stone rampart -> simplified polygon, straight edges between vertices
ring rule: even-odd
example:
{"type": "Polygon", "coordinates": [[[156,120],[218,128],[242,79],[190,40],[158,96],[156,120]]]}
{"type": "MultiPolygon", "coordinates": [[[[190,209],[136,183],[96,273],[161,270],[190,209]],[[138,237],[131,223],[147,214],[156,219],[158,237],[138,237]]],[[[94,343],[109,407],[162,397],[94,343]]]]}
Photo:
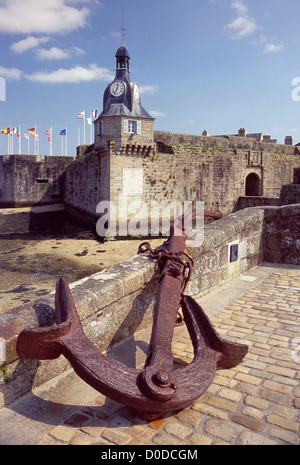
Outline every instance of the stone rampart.
{"type": "Polygon", "coordinates": [[[6,155],[0,157],[0,207],[22,207],[36,205],[42,205],[63,202],[63,193],[64,187],[63,178],[65,167],[74,160],[74,157],[58,156],[46,156],[42,159],[40,155],[6,155]]]}
{"type": "Polygon", "coordinates": [[[154,131],[154,141],[158,144],[163,144],[167,146],[176,145],[188,145],[204,147],[218,147],[224,149],[256,150],[288,155],[299,154],[299,147],[274,143],[257,141],[255,138],[230,135],[225,136],[205,136],[185,134],[162,131],[154,131]]]}
{"type": "MultiPolygon", "coordinates": [[[[205,227],[204,241],[201,247],[192,249],[192,254],[195,261],[192,278],[185,293],[196,296],[208,292],[213,288],[226,281],[247,271],[263,261],[282,261],[300,265],[299,223],[300,213],[300,204],[291,206],[273,207],[258,207],[245,209],[230,215],[205,227]],[[293,257],[287,253],[279,255],[280,247],[287,246],[290,252],[295,251],[293,257]],[[289,221],[289,227],[284,227],[289,221]]],[[[92,342],[102,351],[114,343],[130,335],[139,327],[151,322],[158,281],[157,264],[146,256],[135,256],[125,262],[71,284],[71,291],[86,333],[92,342]]],[[[0,385],[0,407],[13,401],[32,388],[42,384],[70,367],[63,356],[54,361],[20,360],[16,353],[16,339],[21,330],[28,327],[49,326],[55,322],[54,293],[0,315],[0,364],[9,381],[0,385]]]]}

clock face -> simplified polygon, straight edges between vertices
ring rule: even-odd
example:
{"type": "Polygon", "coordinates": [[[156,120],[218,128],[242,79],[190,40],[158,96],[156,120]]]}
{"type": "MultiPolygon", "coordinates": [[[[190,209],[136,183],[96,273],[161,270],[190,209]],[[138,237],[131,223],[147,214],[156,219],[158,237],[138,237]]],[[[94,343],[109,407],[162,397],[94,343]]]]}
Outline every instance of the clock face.
{"type": "Polygon", "coordinates": [[[115,96],[116,97],[120,96],[124,93],[125,89],[125,86],[123,82],[119,81],[116,81],[112,83],[110,89],[111,95],[115,96]]]}

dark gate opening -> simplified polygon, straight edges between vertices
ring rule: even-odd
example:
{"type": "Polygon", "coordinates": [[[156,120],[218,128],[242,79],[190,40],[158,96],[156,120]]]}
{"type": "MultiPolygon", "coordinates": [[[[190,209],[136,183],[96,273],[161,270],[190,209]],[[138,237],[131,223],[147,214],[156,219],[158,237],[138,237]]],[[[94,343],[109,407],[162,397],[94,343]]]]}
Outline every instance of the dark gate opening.
{"type": "Polygon", "coordinates": [[[294,168],[293,179],[293,183],[296,184],[300,184],[300,168],[294,168]]]}
{"type": "Polygon", "coordinates": [[[251,173],[247,176],[246,180],[245,193],[246,196],[260,196],[261,194],[260,184],[260,180],[259,176],[255,173],[251,173]]]}

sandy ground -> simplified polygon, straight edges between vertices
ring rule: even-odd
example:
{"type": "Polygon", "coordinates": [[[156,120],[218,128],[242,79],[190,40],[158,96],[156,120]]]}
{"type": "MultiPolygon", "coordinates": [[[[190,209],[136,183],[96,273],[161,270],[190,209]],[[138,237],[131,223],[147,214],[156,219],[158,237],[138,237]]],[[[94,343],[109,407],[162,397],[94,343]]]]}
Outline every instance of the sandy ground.
{"type": "MultiPolygon", "coordinates": [[[[99,238],[91,231],[79,225],[63,211],[61,206],[41,207],[10,209],[0,209],[0,313],[4,312],[53,291],[55,287],[56,279],[61,276],[66,277],[70,283],[121,262],[136,254],[142,239],[124,239],[126,240],[100,242],[99,238]]],[[[164,242],[164,238],[151,240],[151,244],[154,248],[164,242]]]]}

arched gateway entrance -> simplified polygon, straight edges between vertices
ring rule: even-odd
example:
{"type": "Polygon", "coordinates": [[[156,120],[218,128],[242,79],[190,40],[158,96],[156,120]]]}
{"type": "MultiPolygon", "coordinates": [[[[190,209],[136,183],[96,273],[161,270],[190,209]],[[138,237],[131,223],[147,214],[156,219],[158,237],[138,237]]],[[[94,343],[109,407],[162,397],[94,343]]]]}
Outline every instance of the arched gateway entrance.
{"type": "Polygon", "coordinates": [[[251,173],[246,177],[245,188],[245,195],[248,196],[260,196],[261,194],[261,181],[259,176],[255,173],[251,173]]]}

